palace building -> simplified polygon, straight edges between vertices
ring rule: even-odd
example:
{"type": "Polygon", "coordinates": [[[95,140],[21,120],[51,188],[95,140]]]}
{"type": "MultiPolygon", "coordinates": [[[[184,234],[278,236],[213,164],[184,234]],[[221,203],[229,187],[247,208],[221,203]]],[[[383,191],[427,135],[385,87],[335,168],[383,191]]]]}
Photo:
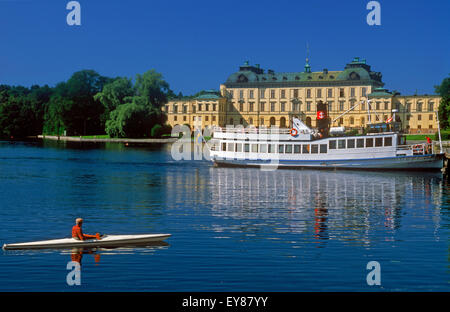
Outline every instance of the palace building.
{"type": "Polygon", "coordinates": [[[439,107],[440,97],[436,95],[401,95],[396,91],[391,92],[383,88],[382,74],[372,70],[365,60],[355,57],[343,70],[333,71],[326,69],[312,73],[308,58],[302,72],[276,72],[270,69],[266,71],[258,64],[252,65],[247,61],[221,85],[219,92],[207,91],[195,98],[172,99],[163,108],[168,115],[168,123],[172,126],[186,124],[192,126],[200,124],[204,127],[214,125],[223,127],[229,125],[277,126],[283,128],[291,127],[292,117],[296,116],[312,128],[316,126],[317,103],[321,101],[328,105],[328,112],[332,122],[331,126],[343,126],[348,129],[360,129],[370,123],[384,122],[395,113],[396,120],[401,120],[404,130],[410,133],[433,133],[437,131],[437,121],[435,112],[439,107]],[[368,108],[367,100],[371,100],[368,108]]]}

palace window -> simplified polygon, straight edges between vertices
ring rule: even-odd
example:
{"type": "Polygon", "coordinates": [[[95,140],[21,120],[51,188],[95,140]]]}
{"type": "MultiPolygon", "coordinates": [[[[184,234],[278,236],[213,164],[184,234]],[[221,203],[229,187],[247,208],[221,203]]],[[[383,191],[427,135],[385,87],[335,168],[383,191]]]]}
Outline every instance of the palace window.
{"type": "Polygon", "coordinates": [[[254,104],[255,103],[251,102],[249,104],[249,112],[253,112],[254,108],[254,104]]]}
{"type": "Polygon", "coordinates": [[[355,88],[351,88],[350,91],[350,95],[351,97],[355,97],[355,88]]]}
{"type": "Polygon", "coordinates": [[[328,93],[328,97],[331,98],[333,97],[333,90],[329,88],[327,91],[328,93]]]}
{"type": "Polygon", "coordinates": [[[261,118],[260,121],[260,125],[264,125],[264,118],[261,118]]]}
{"type": "Polygon", "coordinates": [[[199,112],[202,111],[202,104],[198,104],[198,110],[199,112]]]}
{"type": "Polygon", "coordinates": [[[271,102],[270,104],[271,112],[275,112],[275,102],[271,102]]]}
{"type": "Polygon", "coordinates": [[[331,112],[333,108],[333,101],[328,101],[328,111],[331,112]]]}
{"type": "Polygon", "coordinates": [[[293,96],[294,98],[298,98],[299,96],[299,90],[298,89],[294,89],[293,92],[293,96]]]}
{"type": "Polygon", "coordinates": [[[311,102],[306,102],[306,111],[311,111],[311,102]]]}
{"type": "Polygon", "coordinates": [[[282,91],[281,89],[281,94],[280,95],[282,99],[286,98],[285,92],[284,88],[282,91]]]}
{"type": "Polygon", "coordinates": [[[275,98],[275,90],[270,90],[270,98],[273,98],[271,99],[275,98]]]}
{"type": "Polygon", "coordinates": [[[306,92],[306,96],[307,98],[311,98],[311,89],[307,89],[306,92]]]}
{"type": "Polygon", "coordinates": [[[285,108],[286,102],[281,102],[281,110],[280,108],[281,112],[285,112],[285,108]]]}
{"type": "Polygon", "coordinates": [[[213,104],[213,111],[216,111],[217,107],[217,104],[213,104]]]}
{"type": "Polygon", "coordinates": [[[185,116],[183,116],[183,121],[186,121],[187,119],[187,117],[185,116]]]}
{"type": "Polygon", "coordinates": [[[205,111],[209,111],[209,104],[205,104],[205,111]]]}
{"type": "Polygon", "coordinates": [[[174,113],[178,113],[178,106],[176,105],[173,106],[173,111],[174,113]]]}
{"type": "Polygon", "coordinates": [[[422,119],[420,114],[417,116],[419,121],[423,120],[422,119]]]}
{"type": "Polygon", "coordinates": [[[244,109],[243,103],[240,103],[239,110],[241,111],[245,110],[244,109]]]}
{"type": "Polygon", "coordinates": [[[254,90],[250,90],[249,93],[249,98],[252,99],[254,98],[254,90]]]}
{"type": "Polygon", "coordinates": [[[244,91],[242,90],[240,90],[239,97],[241,99],[245,98],[244,97],[244,91]]]}
{"type": "Polygon", "coordinates": [[[434,105],[433,106],[434,103],[433,102],[429,102],[428,105],[428,111],[433,111],[434,105]]]}
{"type": "Polygon", "coordinates": [[[265,97],[265,89],[260,89],[260,98],[264,99],[265,97]]]}
{"type": "Polygon", "coordinates": [[[344,88],[340,88],[339,91],[339,97],[345,97],[345,89],[344,88]]]}
{"type": "Polygon", "coordinates": [[[429,120],[432,121],[433,119],[433,114],[430,114],[429,116],[429,120]]]}
{"type": "Polygon", "coordinates": [[[422,111],[422,103],[417,103],[417,111],[420,112],[422,111]]]}
{"type": "Polygon", "coordinates": [[[345,102],[344,101],[340,101],[339,104],[339,109],[340,111],[344,111],[344,106],[345,102]]]}
{"type": "Polygon", "coordinates": [[[320,98],[322,97],[322,89],[317,89],[317,97],[320,98]]]}
{"type": "Polygon", "coordinates": [[[367,92],[367,88],[366,87],[362,87],[361,90],[361,95],[362,97],[366,97],[367,92]]]}

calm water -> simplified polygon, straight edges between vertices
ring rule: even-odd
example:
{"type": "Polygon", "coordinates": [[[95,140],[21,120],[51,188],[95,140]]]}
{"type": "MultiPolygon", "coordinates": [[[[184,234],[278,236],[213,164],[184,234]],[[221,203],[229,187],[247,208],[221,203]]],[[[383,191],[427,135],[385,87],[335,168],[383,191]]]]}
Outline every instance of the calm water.
{"type": "Polygon", "coordinates": [[[143,148],[125,147],[119,144],[103,145],[69,145],[53,143],[18,143],[0,142],[0,244],[68,237],[76,217],[84,217],[84,233],[130,234],[135,233],[169,233],[173,235],[165,245],[131,249],[89,250],[82,255],[81,286],[68,286],[66,282],[67,264],[72,258],[72,250],[16,251],[0,251],[0,291],[373,291],[450,291],[449,244],[450,213],[449,208],[450,185],[440,175],[416,174],[314,171],[263,171],[256,169],[214,168],[206,161],[173,161],[170,155],[170,145],[143,148]],[[373,260],[381,264],[381,286],[368,286],[366,264],[373,260]]]}

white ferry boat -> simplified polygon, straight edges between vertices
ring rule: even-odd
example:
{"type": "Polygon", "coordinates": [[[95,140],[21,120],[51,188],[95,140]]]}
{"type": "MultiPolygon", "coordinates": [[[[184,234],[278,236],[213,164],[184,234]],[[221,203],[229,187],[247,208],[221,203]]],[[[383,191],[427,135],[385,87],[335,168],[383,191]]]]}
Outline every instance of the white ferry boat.
{"type": "Polygon", "coordinates": [[[379,128],[385,128],[384,132],[368,133],[364,135],[346,136],[342,133],[335,135],[333,133],[334,128],[329,128],[326,132],[310,129],[301,120],[294,118],[292,129],[266,128],[247,128],[239,127],[215,128],[210,143],[210,157],[216,166],[226,166],[276,168],[358,169],[371,170],[443,170],[444,153],[435,151],[434,145],[430,143],[416,144],[410,145],[406,144],[406,136],[400,132],[393,130],[395,124],[378,124],[379,128]]]}

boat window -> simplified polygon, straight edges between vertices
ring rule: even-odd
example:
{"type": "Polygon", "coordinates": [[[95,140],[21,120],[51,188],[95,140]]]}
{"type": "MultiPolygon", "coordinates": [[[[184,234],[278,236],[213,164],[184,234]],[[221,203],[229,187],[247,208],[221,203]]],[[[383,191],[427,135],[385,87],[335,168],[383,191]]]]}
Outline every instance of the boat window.
{"type": "Polygon", "coordinates": [[[284,145],[279,145],[278,148],[278,152],[280,153],[284,153],[284,145]]]}
{"type": "Polygon", "coordinates": [[[236,152],[242,152],[242,143],[236,143],[236,152]]]}
{"type": "Polygon", "coordinates": [[[320,144],[320,153],[327,153],[327,144],[320,144]]]}
{"type": "Polygon", "coordinates": [[[360,138],[362,139],[357,139],[357,148],[364,148],[364,139],[360,138]]]}
{"type": "Polygon", "coordinates": [[[302,153],[307,154],[309,154],[310,150],[310,148],[309,144],[306,144],[302,145],[302,153]]]}
{"type": "Polygon", "coordinates": [[[292,153],[292,145],[286,145],[285,149],[285,153],[292,153]]]}
{"type": "Polygon", "coordinates": [[[346,147],[346,141],[345,139],[343,140],[338,140],[338,148],[341,149],[345,149],[346,147]]]}
{"type": "Polygon", "coordinates": [[[384,140],[384,146],[392,146],[392,137],[385,137],[384,140]]]}
{"type": "Polygon", "coordinates": [[[316,144],[312,144],[311,147],[311,153],[313,154],[317,154],[318,152],[318,145],[316,144]]]}
{"type": "Polygon", "coordinates": [[[267,144],[261,144],[259,148],[260,149],[259,152],[262,153],[267,153],[267,144]]]}
{"type": "Polygon", "coordinates": [[[226,143],[222,143],[222,151],[226,151],[226,143]]]}
{"type": "Polygon", "coordinates": [[[381,137],[377,138],[375,138],[375,146],[377,147],[381,147],[383,144],[383,138],[381,137]]]}
{"type": "Polygon", "coordinates": [[[234,143],[228,143],[228,151],[230,152],[234,152],[234,143]]]}
{"type": "Polygon", "coordinates": [[[300,153],[301,151],[301,145],[294,145],[294,153],[300,153]]]}
{"type": "Polygon", "coordinates": [[[355,139],[348,139],[347,142],[347,148],[355,148],[355,139]]]}
{"type": "Polygon", "coordinates": [[[249,152],[249,148],[250,148],[248,143],[244,144],[244,152],[248,153],[249,152]]]}
{"type": "Polygon", "coordinates": [[[366,147],[373,147],[373,138],[367,138],[366,141],[366,147]]]}
{"type": "Polygon", "coordinates": [[[258,151],[258,145],[256,144],[252,144],[251,149],[252,153],[257,153],[258,151]]]}
{"type": "Polygon", "coordinates": [[[405,145],[406,143],[406,137],[404,136],[399,136],[398,139],[398,145],[405,145]]]}
{"type": "Polygon", "coordinates": [[[275,151],[276,145],[272,144],[270,144],[269,147],[269,153],[275,153],[275,151]]]}
{"type": "Polygon", "coordinates": [[[329,143],[329,149],[336,149],[336,140],[330,140],[329,143]]]}

